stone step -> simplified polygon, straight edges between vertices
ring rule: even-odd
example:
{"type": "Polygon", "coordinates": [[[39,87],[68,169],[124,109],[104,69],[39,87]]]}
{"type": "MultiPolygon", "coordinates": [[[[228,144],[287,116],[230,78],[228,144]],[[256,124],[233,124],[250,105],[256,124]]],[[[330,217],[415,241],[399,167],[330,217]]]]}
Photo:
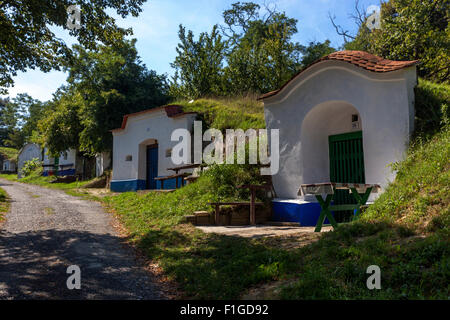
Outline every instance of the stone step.
{"type": "Polygon", "coordinates": [[[263,223],[261,223],[265,225],[276,226],[284,226],[299,227],[301,226],[300,223],[296,222],[285,222],[271,221],[267,221],[263,223]]]}

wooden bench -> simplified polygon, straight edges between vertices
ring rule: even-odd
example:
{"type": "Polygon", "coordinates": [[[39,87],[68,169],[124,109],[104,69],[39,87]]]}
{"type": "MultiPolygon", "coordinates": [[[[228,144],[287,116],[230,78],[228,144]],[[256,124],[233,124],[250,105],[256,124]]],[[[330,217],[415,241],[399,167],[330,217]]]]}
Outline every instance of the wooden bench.
{"type": "Polygon", "coordinates": [[[164,181],[175,178],[176,184],[176,188],[178,188],[178,178],[182,177],[181,182],[181,188],[184,184],[184,176],[185,178],[187,174],[185,173],[180,173],[182,174],[178,174],[170,175],[171,176],[160,177],[154,178],[154,180],[159,181],[161,181],[161,189],[164,189],[164,181]]]}
{"type": "MultiPolygon", "coordinates": [[[[220,206],[230,205],[231,206],[250,206],[250,207],[258,205],[264,205],[264,203],[260,202],[212,202],[208,204],[212,206],[213,206],[215,210],[215,224],[219,226],[220,210],[220,206]]],[[[252,225],[256,224],[254,217],[250,216],[250,221],[252,225]]]]}
{"type": "Polygon", "coordinates": [[[187,164],[189,165],[185,165],[177,167],[171,168],[167,168],[167,170],[170,170],[175,172],[175,174],[179,174],[177,173],[182,170],[193,169],[205,166],[202,164],[187,164]]]}

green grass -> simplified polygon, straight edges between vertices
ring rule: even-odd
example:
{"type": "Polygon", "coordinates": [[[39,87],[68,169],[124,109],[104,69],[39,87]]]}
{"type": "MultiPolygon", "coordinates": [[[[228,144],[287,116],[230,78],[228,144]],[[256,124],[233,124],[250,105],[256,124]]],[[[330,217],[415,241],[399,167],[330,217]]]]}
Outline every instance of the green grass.
{"type": "Polygon", "coordinates": [[[231,99],[205,99],[197,99],[192,103],[182,100],[173,102],[176,104],[182,105],[185,112],[195,112],[199,113],[201,119],[205,122],[205,126],[209,128],[215,128],[220,130],[231,129],[235,129],[239,128],[245,130],[252,128],[254,129],[265,128],[265,122],[264,117],[263,104],[251,98],[231,99]]]}
{"type": "Polygon", "coordinates": [[[0,188],[0,223],[4,221],[5,219],[5,214],[9,211],[10,203],[8,200],[9,198],[6,192],[3,188],[0,188]]]}
{"type": "Polygon", "coordinates": [[[259,286],[273,282],[281,284],[277,297],[289,299],[447,299],[449,295],[448,281],[450,274],[448,221],[449,187],[449,131],[445,130],[429,141],[413,147],[405,161],[394,167],[399,171],[398,178],[364,215],[360,221],[341,225],[336,231],[327,233],[316,243],[297,249],[287,250],[273,243],[271,239],[241,239],[203,233],[183,223],[181,217],[194,211],[208,209],[207,202],[217,197],[227,197],[238,198],[243,195],[232,194],[234,180],[245,171],[228,172],[228,169],[219,169],[209,177],[202,177],[195,183],[169,194],[150,193],[146,194],[126,193],[105,198],[105,203],[116,213],[130,233],[130,239],[151,258],[158,262],[168,276],[179,283],[188,297],[200,299],[232,299],[241,297],[250,286],[259,286]],[[368,276],[366,270],[369,265],[379,265],[382,273],[382,290],[367,290],[366,283],[368,276]]]}
{"type": "Polygon", "coordinates": [[[446,84],[440,84],[420,79],[419,78],[418,85],[415,89],[415,109],[416,113],[415,118],[415,136],[430,136],[440,131],[443,126],[450,123],[450,85],[446,84]]]}
{"type": "Polygon", "coordinates": [[[0,174],[0,178],[5,179],[11,181],[18,181],[17,174],[13,174],[15,173],[11,174],[0,174]]]}
{"type": "Polygon", "coordinates": [[[410,147],[407,159],[400,163],[393,165],[393,169],[397,171],[396,179],[369,209],[364,216],[364,220],[385,220],[391,222],[401,221],[414,226],[427,226],[431,228],[435,226],[438,220],[445,219],[447,226],[449,221],[450,207],[450,127],[449,125],[427,142],[419,141],[410,147]]]}
{"type": "Polygon", "coordinates": [[[17,161],[18,153],[19,151],[16,149],[8,147],[0,147],[0,154],[4,156],[6,159],[10,160],[17,161]]]}
{"type": "Polygon", "coordinates": [[[0,178],[6,179],[10,181],[13,181],[38,185],[49,188],[63,190],[71,192],[75,192],[76,189],[80,188],[93,180],[81,181],[77,181],[70,183],[52,183],[56,178],[53,176],[49,176],[45,177],[40,175],[41,173],[39,170],[26,177],[19,179],[17,178],[17,174],[0,174],[0,178]]]}

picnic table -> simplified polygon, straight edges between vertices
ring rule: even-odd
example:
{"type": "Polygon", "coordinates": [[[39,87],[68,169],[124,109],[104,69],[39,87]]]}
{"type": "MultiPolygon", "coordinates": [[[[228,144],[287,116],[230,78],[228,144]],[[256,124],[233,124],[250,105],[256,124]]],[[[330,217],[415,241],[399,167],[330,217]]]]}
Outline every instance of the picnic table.
{"type": "Polygon", "coordinates": [[[250,224],[252,225],[256,225],[256,215],[255,208],[256,194],[256,190],[272,189],[270,185],[255,185],[249,184],[251,185],[243,185],[237,186],[237,188],[244,189],[249,189],[250,191],[250,224]]]}
{"type": "Polygon", "coordinates": [[[298,193],[300,195],[314,195],[318,201],[321,207],[320,215],[314,232],[320,232],[326,217],[334,228],[338,226],[334,218],[331,213],[331,211],[340,211],[355,210],[354,219],[358,219],[361,212],[361,207],[366,205],[366,203],[371,193],[378,193],[381,189],[380,185],[376,184],[337,183],[328,182],[326,183],[306,184],[302,184],[298,193]],[[334,190],[350,190],[357,203],[353,204],[331,205],[334,195],[334,190]],[[326,194],[325,200],[323,199],[322,194],[326,194]]]}
{"type": "Polygon", "coordinates": [[[256,190],[261,189],[269,189],[272,187],[269,185],[241,185],[236,188],[246,189],[250,189],[250,202],[212,202],[208,204],[214,206],[215,210],[215,222],[217,226],[219,223],[220,206],[225,205],[238,205],[242,206],[246,205],[250,206],[250,225],[256,225],[256,211],[255,209],[257,205],[265,205],[261,202],[256,202],[256,190]]]}
{"type": "Polygon", "coordinates": [[[184,170],[197,168],[202,166],[202,164],[189,164],[185,165],[171,168],[167,168],[167,170],[170,170],[175,172],[175,174],[178,174],[179,171],[184,170]]]}
{"type": "Polygon", "coordinates": [[[182,177],[181,185],[180,187],[184,186],[184,177],[185,177],[189,174],[183,173],[179,174],[176,174],[168,176],[154,178],[154,180],[162,182],[161,183],[161,189],[164,189],[164,181],[171,179],[175,179],[175,184],[176,184],[175,188],[178,189],[179,184],[178,183],[178,178],[182,177]]]}

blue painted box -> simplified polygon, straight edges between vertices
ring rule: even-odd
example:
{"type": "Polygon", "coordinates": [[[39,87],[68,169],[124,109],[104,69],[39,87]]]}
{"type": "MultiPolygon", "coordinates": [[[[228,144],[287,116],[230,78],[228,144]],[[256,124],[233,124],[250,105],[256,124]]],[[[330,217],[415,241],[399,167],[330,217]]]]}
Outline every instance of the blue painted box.
{"type": "MultiPolygon", "coordinates": [[[[282,222],[298,222],[302,226],[315,226],[317,223],[320,214],[321,208],[318,202],[312,202],[304,201],[297,199],[276,199],[272,201],[273,217],[273,221],[282,222]]],[[[326,218],[324,224],[329,224],[328,218],[327,220],[326,218]]]]}

